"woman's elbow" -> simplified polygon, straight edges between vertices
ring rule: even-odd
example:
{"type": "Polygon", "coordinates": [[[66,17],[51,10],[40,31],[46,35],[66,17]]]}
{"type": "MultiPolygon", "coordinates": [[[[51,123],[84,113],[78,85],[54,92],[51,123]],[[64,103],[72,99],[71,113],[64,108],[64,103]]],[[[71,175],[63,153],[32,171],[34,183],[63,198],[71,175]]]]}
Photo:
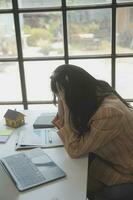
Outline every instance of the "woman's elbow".
{"type": "Polygon", "coordinates": [[[76,148],[74,148],[74,147],[70,145],[67,149],[67,151],[70,157],[74,159],[79,158],[82,156],[80,149],[76,148]]]}

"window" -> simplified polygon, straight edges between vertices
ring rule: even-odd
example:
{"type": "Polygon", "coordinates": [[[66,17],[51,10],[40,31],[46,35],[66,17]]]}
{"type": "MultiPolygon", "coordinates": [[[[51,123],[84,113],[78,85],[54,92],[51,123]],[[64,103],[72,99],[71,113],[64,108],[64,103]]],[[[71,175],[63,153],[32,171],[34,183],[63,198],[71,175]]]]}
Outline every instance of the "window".
{"type": "Polygon", "coordinates": [[[1,0],[0,3],[0,89],[1,93],[0,98],[0,105],[3,109],[3,104],[7,110],[7,108],[42,109],[47,105],[47,109],[53,108],[52,102],[53,98],[50,88],[50,76],[55,68],[59,65],[66,63],[75,64],[81,66],[96,78],[108,81],[119,93],[125,99],[132,104],[133,102],[133,94],[131,85],[133,85],[132,77],[133,71],[133,0],[37,0],[1,0]]]}
{"type": "Polygon", "coordinates": [[[133,7],[123,7],[125,8],[121,7],[123,8],[118,8],[117,11],[117,21],[116,25],[117,24],[116,28],[117,38],[116,36],[117,42],[116,49],[117,53],[133,53],[133,19],[131,19],[131,14],[133,11],[133,7]],[[122,27],[121,25],[122,23],[122,27]]]}
{"type": "Polygon", "coordinates": [[[111,9],[106,8],[108,9],[99,9],[79,10],[69,11],[67,12],[68,32],[68,37],[69,55],[88,55],[111,54],[111,9]]]}
{"type": "Polygon", "coordinates": [[[130,11],[130,20],[132,24],[133,22],[133,8],[131,8],[130,11]]]}
{"type": "Polygon", "coordinates": [[[22,44],[23,56],[26,57],[34,57],[55,56],[63,56],[64,52],[63,47],[63,34],[62,17],[61,12],[57,12],[53,11],[54,12],[43,12],[31,13],[33,12],[20,14],[20,18],[21,36],[22,44]]]}

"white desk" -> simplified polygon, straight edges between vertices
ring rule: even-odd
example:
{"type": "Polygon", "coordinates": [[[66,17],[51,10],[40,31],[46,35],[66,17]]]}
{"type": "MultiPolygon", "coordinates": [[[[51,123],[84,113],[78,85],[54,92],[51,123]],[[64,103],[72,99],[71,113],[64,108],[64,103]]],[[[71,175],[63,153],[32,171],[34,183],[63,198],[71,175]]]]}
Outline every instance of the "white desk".
{"type": "MultiPolygon", "coordinates": [[[[57,147],[59,148],[54,148],[44,149],[44,150],[61,168],[65,171],[67,175],[65,178],[54,181],[50,183],[44,184],[33,189],[28,190],[24,192],[19,192],[11,180],[8,176],[4,171],[0,169],[0,200],[86,200],[87,176],[88,162],[88,158],[86,157],[78,159],[71,159],[64,148],[65,147],[57,147]]],[[[26,125],[15,130],[10,138],[6,144],[0,144],[0,158],[5,156],[10,155],[13,153],[20,153],[15,151],[15,145],[17,137],[17,135],[20,129],[23,129],[24,126],[31,126],[36,118],[39,114],[41,112],[35,111],[24,111],[22,112],[26,114],[26,125]]]]}

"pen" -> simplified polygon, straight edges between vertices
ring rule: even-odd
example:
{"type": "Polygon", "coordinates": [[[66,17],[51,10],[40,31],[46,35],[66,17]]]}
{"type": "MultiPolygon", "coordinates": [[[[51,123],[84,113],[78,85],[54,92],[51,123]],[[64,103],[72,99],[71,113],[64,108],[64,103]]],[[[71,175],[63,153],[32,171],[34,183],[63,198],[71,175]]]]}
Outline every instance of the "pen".
{"type": "Polygon", "coordinates": [[[53,137],[49,136],[49,143],[52,143],[52,138],[53,137]]]}
{"type": "Polygon", "coordinates": [[[52,143],[52,138],[49,133],[49,130],[47,130],[48,132],[47,131],[49,143],[52,143]]]}
{"type": "Polygon", "coordinates": [[[16,147],[18,144],[19,138],[19,134],[17,134],[16,138],[17,136],[16,141],[16,147]]]}

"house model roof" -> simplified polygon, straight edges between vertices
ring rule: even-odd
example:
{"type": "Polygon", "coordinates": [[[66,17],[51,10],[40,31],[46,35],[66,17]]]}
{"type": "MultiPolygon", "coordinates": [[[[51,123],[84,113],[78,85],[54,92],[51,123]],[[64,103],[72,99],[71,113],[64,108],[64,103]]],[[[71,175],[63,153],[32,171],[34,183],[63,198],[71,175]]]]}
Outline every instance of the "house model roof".
{"type": "Polygon", "coordinates": [[[11,120],[16,120],[17,118],[17,117],[21,115],[22,116],[24,116],[24,114],[19,112],[15,110],[12,110],[8,109],[4,116],[6,118],[13,119],[11,120]]]}

